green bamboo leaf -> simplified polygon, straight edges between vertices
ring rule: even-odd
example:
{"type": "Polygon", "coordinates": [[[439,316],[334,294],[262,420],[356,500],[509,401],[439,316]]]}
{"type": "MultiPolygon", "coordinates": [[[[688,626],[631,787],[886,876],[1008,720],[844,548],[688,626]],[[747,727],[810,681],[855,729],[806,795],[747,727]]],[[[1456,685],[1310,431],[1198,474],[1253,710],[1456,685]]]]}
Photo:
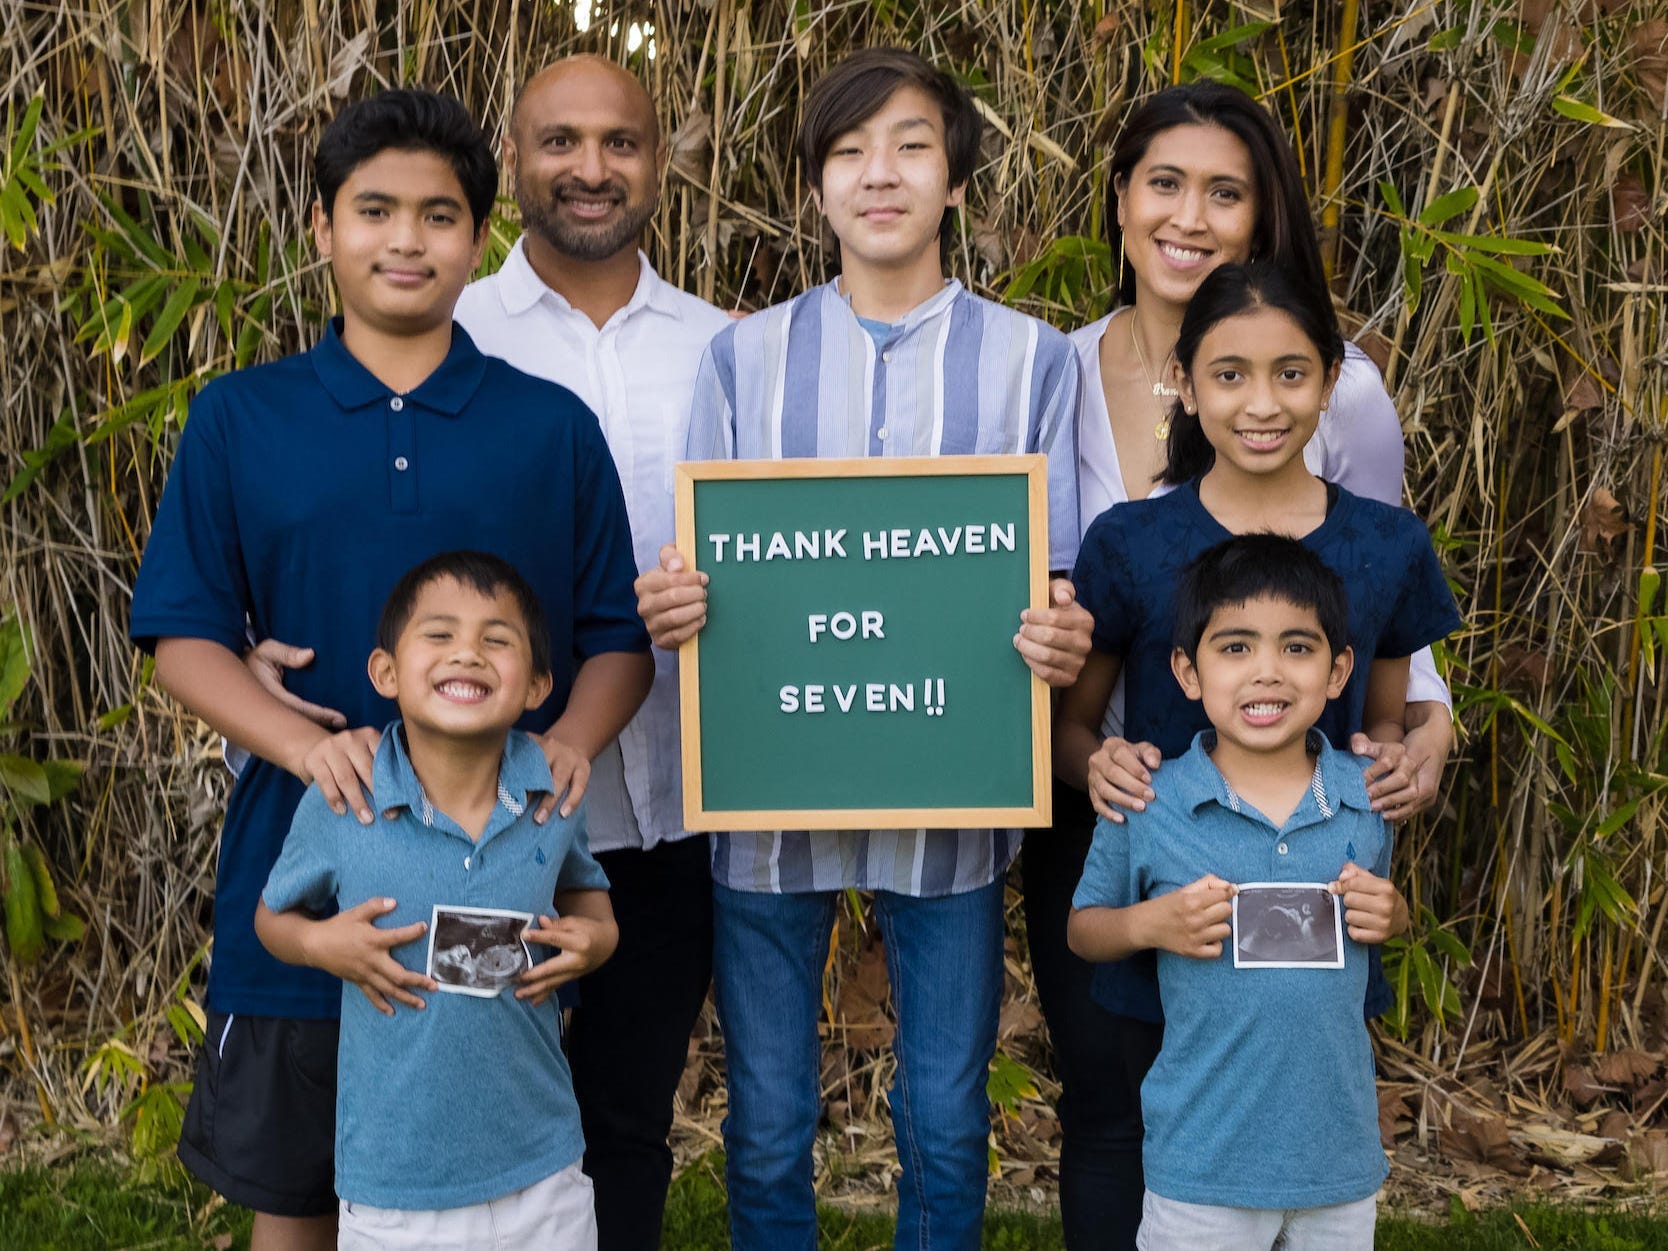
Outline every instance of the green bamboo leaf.
{"type": "Polygon", "coordinates": [[[1417,218],[1419,225],[1434,227],[1474,207],[1479,198],[1479,190],[1474,186],[1466,186],[1448,192],[1429,203],[1417,218]]]}
{"type": "Polygon", "coordinates": [[[46,774],[38,763],[23,756],[8,754],[0,756],[0,786],[10,793],[15,801],[21,799],[33,804],[45,804],[51,801],[51,786],[46,774]]]}
{"type": "Polygon", "coordinates": [[[1546,255],[1556,250],[1551,245],[1534,241],[1494,236],[1480,236],[1433,229],[1432,234],[1442,241],[1455,246],[1501,255],[1546,255]]]}
{"type": "MultiPolygon", "coordinates": [[[[33,144],[44,106],[44,92],[37,91],[26,108],[21,122],[12,142],[9,164],[13,167],[23,164],[33,144]]],[[[8,116],[12,110],[8,108],[8,116]]]]}
{"type": "Polygon", "coordinates": [[[1468,948],[1455,936],[1442,928],[1434,928],[1429,933],[1430,942],[1442,953],[1461,967],[1469,967],[1473,961],[1468,948]]]}
{"type": "Polygon", "coordinates": [[[24,688],[30,675],[29,638],[18,618],[12,617],[0,621],[0,716],[6,716],[24,688]]]}
{"type": "Polygon", "coordinates": [[[1632,130],[1632,125],[1591,105],[1566,95],[1560,95],[1552,101],[1552,109],[1564,117],[1590,125],[1607,128],[1632,130]]]}
{"type": "Polygon", "coordinates": [[[43,918],[42,926],[45,935],[59,942],[71,943],[79,941],[85,934],[86,924],[84,920],[72,914],[61,912],[58,916],[43,918]]]}
{"type": "Polygon", "coordinates": [[[1407,214],[1402,201],[1393,183],[1386,179],[1378,183],[1381,196],[1396,217],[1405,219],[1407,214]]]}
{"type": "Polygon", "coordinates": [[[1469,345],[1475,325],[1477,292],[1475,278],[1470,270],[1462,270],[1460,275],[1458,317],[1462,341],[1469,345]]]}
{"type": "Polygon", "coordinates": [[[49,793],[49,802],[56,802],[71,793],[75,788],[85,770],[85,764],[79,761],[63,759],[49,759],[38,762],[48,781],[49,793]]]}
{"type": "Polygon", "coordinates": [[[1642,618],[1654,615],[1657,597],[1661,586],[1661,575],[1653,566],[1646,566],[1641,572],[1639,581],[1638,592],[1639,613],[1642,618]]]}
{"type": "Polygon", "coordinates": [[[1273,27],[1275,23],[1268,21],[1256,21],[1226,30],[1218,34],[1199,41],[1194,46],[1195,51],[1216,52],[1233,48],[1242,43],[1249,42],[1273,27]]]}
{"type": "Polygon", "coordinates": [[[1602,838],[1607,837],[1615,833],[1633,817],[1642,803],[1643,797],[1633,800],[1612,811],[1596,829],[1596,836],[1602,838]]]}
{"type": "Polygon", "coordinates": [[[1463,40],[1465,30],[1461,27],[1452,27],[1438,32],[1427,41],[1427,48],[1431,51],[1441,51],[1450,50],[1459,46],[1463,40]]]}
{"type": "Polygon", "coordinates": [[[200,282],[191,279],[175,289],[157,319],[141,350],[139,364],[143,365],[155,358],[172,339],[179,327],[196,303],[200,290],[200,282]]]}

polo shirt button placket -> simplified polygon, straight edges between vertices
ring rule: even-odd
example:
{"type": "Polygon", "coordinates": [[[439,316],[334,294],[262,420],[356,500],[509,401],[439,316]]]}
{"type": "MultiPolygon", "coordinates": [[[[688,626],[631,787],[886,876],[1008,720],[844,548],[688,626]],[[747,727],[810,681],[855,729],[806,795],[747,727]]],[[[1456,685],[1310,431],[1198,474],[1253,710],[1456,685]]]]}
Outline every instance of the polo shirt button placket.
{"type": "Polygon", "coordinates": [[[390,503],[392,511],[397,514],[412,514],[419,510],[418,493],[415,468],[415,443],[414,410],[409,412],[404,398],[396,395],[389,399],[387,426],[389,460],[392,470],[390,481],[390,503]]]}

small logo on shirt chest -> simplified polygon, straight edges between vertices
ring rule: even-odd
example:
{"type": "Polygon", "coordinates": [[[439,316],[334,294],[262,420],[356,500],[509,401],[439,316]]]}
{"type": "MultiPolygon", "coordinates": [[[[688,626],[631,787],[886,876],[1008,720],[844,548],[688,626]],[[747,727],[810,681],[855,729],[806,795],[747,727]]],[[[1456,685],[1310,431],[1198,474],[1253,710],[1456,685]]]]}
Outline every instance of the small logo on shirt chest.
{"type": "MultiPolygon", "coordinates": [[[[547,859],[543,848],[536,848],[534,858],[536,863],[540,865],[546,865],[547,859]]],[[[1353,855],[1353,851],[1351,851],[1350,855],[1353,855]]]]}

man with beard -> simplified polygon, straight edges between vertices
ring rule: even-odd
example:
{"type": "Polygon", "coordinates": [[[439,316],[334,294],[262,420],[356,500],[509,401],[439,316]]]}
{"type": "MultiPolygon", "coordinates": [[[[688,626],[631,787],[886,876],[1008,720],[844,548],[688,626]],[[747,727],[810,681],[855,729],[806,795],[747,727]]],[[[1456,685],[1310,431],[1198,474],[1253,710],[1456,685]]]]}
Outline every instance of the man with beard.
{"type": "MultiPolygon", "coordinates": [[[[522,87],[501,146],[525,228],[499,272],[466,288],[453,314],[483,352],[574,391],[597,416],[624,488],[638,569],[655,568],[660,547],[674,538],[672,466],[684,450],[696,373],[707,342],[730,321],[723,312],[661,280],[638,245],[656,208],[668,152],[649,94],[631,74],[601,57],[575,56],[547,66],[522,87]]],[[[710,983],[712,934],[709,844],[683,830],[676,653],[656,650],[652,693],[620,736],[573,782],[572,799],[588,791],[589,846],[607,875],[621,939],[613,960],[581,981],[567,1041],[585,1141],[584,1171],[593,1179],[600,1251],[657,1248],[673,1162],[667,1139],[690,1034],[710,983]]],[[[311,654],[269,640],[250,654],[250,666],[276,694],[284,666],[308,662],[311,654]]],[[[334,714],[287,697],[291,705],[322,721],[334,714]]]]}
{"type": "MultiPolygon", "coordinates": [[[[522,216],[523,232],[499,272],[466,288],[454,315],[485,352],[573,390],[597,414],[624,485],[638,568],[654,568],[659,547],[673,538],[672,464],[684,448],[695,376],[706,344],[729,320],[721,311],[663,281],[638,246],[656,206],[668,154],[651,98],[638,80],[607,59],[575,56],[546,67],[521,89],[503,144],[504,161],[522,216]]],[[[594,1184],[601,1251],[657,1248],[673,1162],[667,1140],[689,1037],[710,983],[711,939],[709,845],[683,830],[676,653],[660,651],[651,695],[617,741],[594,761],[589,784],[589,845],[609,877],[621,938],[614,960],[580,982],[568,1043],[586,1143],[584,1167],[594,1184]]]]}

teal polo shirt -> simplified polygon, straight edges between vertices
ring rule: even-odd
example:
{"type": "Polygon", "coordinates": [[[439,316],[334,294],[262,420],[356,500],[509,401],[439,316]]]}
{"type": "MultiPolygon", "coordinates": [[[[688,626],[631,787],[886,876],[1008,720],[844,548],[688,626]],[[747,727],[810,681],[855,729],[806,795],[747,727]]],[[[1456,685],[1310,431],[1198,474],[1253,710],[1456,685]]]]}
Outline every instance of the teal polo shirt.
{"type": "MultiPolygon", "coordinates": [[[[395,1016],[384,1016],[351,984],[337,983],[341,1006],[336,1133],[336,1189],[341,1199],[387,1209],[434,1210],[487,1202],[542,1180],[580,1159],[584,1145],[554,997],[536,1008],[507,991],[489,998],[434,991],[421,1011],[396,1005],[395,1016]]],[[[509,734],[500,768],[497,804],[479,841],[430,804],[412,768],[397,721],[385,732],[375,760],[373,791],[377,820],[371,828],[331,811],[316,788],[308,788],[263,892],[273,911],[347,909],[379,895],[397,899],[398,908],[377,922],[384,929],[430,920],[434,905],[500,908],[550,916],[556,891],[608,887],[607,878],[588,850],[582,813],[536,825],[531,814],[553,783],[542,749],[524,733],[509,734]]],[[[428,936],[391,953],[408,969],[426,968],[428,936]]],[[[548,958],[549,950],[534,946],[534,961],[548,958]]]]}
{"type": "MultiPolygon", "coordinates": [[[[443,363],[415,390],[396,395],[348,353],[333,322],[313,350],[215,379],[193,400],[134,587],[130,634],[147,651],[165,636],[206,639],[241,652],[246,632],[316,649],[314,664],[288,674],[287,687],[304,699],[343,711],[350,726],[382,726],[398,714],[371,686],[366,670],[384,600],[402,573],[438,552],[463,548],[492,552],[516,566],[537,593],[548,619],[553,670],[552,696],[518,723],[526,731],[545,731],[564,709],[577,665],[600,652],[648,650],[632,587],[637,572],[620,482],[596,418],[571,392],[482,354],[459,326],[443,363]]],[[[340,990],[332,978],[277,962],[252,931],[255,906],[305,788],[287,771],[257,758],[239,776],[228,803],[218,865],[208,1003],[223,1013],[326,1019],[336,1016],[340,990]]]]}
{"type": "MultiPolygon", "coordinates": [[[[1231,942],[1217,959],[1202,960],[1158,952],[1157,969],[1164,1016],[1163,1046],[1141,1089],[1146,1186],[1156,1194],[1183,1203],[1264,1209],[1312,1208],[1354,1201],[1376,1194],[1389,1170],[1380,1143],[1373,1057],[1361,1008],[1367,980],[1367,948],[1347,937],[1343,969],[1235,968],[1231,942]]],[[[1173,892],[1211,872],[1231,882],[1331,882],[1347,861],[1388,877],[1392,846],[1389,825],[1370,808],[1360,759],[1333,749],[1319,732],[1310,731],[1310,748],[1317,753],[1310,788],[1293,814],[1279,827],[1233,791],[1208,755],[1215,731],[1205,731],[1185,754],[1164,764],[1164,784],[1145,811],[1126,813],[1126,823],[1098,822],[1073,907],[1124,906],[1173,892]]]]}

